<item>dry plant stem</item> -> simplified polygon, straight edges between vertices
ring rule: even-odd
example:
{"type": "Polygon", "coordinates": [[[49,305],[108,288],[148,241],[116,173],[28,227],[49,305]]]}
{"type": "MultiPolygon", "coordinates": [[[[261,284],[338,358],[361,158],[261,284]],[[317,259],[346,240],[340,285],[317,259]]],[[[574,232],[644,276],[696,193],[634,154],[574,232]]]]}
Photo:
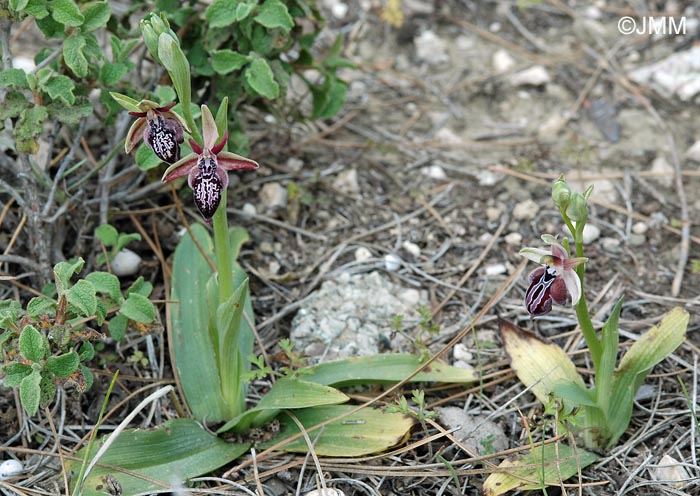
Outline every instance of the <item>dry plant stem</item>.
{"type": "Polygon", "coordinates": [[[61,470],[63,478],[65,491],[66,495],[70,494],[69,486],[68,482],[64,456],[63,457],[63,452],[61,447],[60,438],[56,430],[51,413],[48,407],[44,407],[44,413],[48,421],[53,435],[56,443],[57,453],[59,457],[61,466],[61,470]]]}

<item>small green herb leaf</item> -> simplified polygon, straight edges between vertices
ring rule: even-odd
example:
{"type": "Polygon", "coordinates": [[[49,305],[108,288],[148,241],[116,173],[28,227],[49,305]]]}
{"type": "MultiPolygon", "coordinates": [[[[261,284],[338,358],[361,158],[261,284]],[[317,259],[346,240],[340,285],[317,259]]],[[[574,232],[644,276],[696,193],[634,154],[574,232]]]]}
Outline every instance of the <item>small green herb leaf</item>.
{"type": "Polygon", "coordinates": [[[80,359],[78,354],[74,349],[64,354],[56,356],[52,356],[47,359],[46,364],[47,369],[49,370],[58,377],[64,378],[69,377],[72,373],[76,371],[79,365],[80,359]]]}
{"type": "Polygon", "coordinates": [[[66,262],[59,262],[54,267],[54,274],[58,296],[62,296],[69,287],[71,277],[82,269],[84,261],[81,257],[72,261],[66,262]]]}
{"type": "Polygon", "coordinates": [[[82,31],[86,32],[90,32],[103,27],[106,26],[111,14],[109,3],[105,1],[101,2],[97,2],[86,5],[83,9],[84,22],[81,27],[82,31]]]}
{"type": "Polygon", "coordinates": [[[81,279],[71,288],[66,293],[66,298],[68,303],[73,306],[77,314],[87,317],[94,316],[97,308],[97,301],[95,287],[89,282],[83,279],[81,279]]]}
{"type": "Polygon", "coordinates": [[[20,335],[19,342],[19,349],[21,356],[27,360],[34,362],[40,362],[44,357],[46,352],[45,339],[35,326],[30,324],[25,326],[20,335]]]}
{"type": "Polygon", "coordinates": [[[92,272],[86,276],[86,280],[92,284],[96,292],[109,295],[117,303],[121,297],[120,283],[118,278],[114,275],[107,272],[100,272],[92,272]]]}
{"type": "Polygon", "coordinates": [[[20,384],[20,398],[22,404],[31,417],[38,411],[41,394],[40,386],[41,378],[41,373],[37,370],[33,370],[31,374],[25,377],[20,384]]]}
{"type": "Polygon", "coordinates": [[[75,3],[71,0],[54,0],[51,4],[53,19],[59,23],[68,26],[77,27],[82,25],[85,20],[85,18],[75,3]]]}
{"type": "Polygon", "coordinates": [[[110,247],[116,245],[118,237],[118,233],[117,229],[112,226],[108,224],[104,224],[99,226],[95,230],[95,234],[105,246],[110,247]]]}
{"type": "Polygon", "coordinates": [[[27,305],[27,314],[33,318],[36,319],[43,315],[50,315],[55,314],[56,306],[56,302],[48,297],[43,296],[39,296],[31,299],[27,305]]]}
{"type": "Polygon", "coordinates": [[[16,89],[25,89],[29,88],[26,72],[20,69],[7,69],[0,72],[0,87],[12,87],[16,89]]]}
{"type": "Polygon", "coordinates": [[[226,27],[233,23],[236,19],[236,15],[237,7],[236,9],[237,0],[214,0],[205,11],[205,17],[210,27],[226,27]]]}
{"type": "Polygon", "coordinates": [[[75,96],[73,92],[75,88],[75,86],[72,80],[66,76],[62,75],[58,75],[49,80],[43,87],[53,100],[59,100],[63,102],[67,105],[72,105],[75,101],[75,96]]]}
{"type": "Polygon", "coordinates": [[[109,332],[111,337],[116,340],[119,341],[123,340],[125,336],[128,319],[126,316],[118,314],[111,319],[108,324],[109,332]]]}
{"type": "Polygon", "coordinates": [[[11,91],[6,96],[4,101],[0,102],[0,120],[4,121],[5,119],[18,117],[22,111],[30,107],[31,105],[29,101],[25,98],[23,94],[17,91],[11,91]]]}
{"type": "Polygon", "coordinates": [[[260,95],[269,99],[276,99],[279,95],[279,86],[275,80],[271,69],[266,59],[258,58],[249,65],[245,71],[245,77],[247,82],[253,90],[260,95]]]}
{"type": "Polygon", "coordinates": [[[81,77],[87,76],[88,62],[83,52],[86,45],[86,38],[78,34],[74,33],[65,40],[63,48],[63,54],[66,65],[71,69],[76,76],[81,77]]]}
{"type": "Polygon", "coordinates": [[[21,383],[22,380],[32,372],[31,366],[18,362],[13,362],[3,367],[3,371],[5,372],[6,376],[3,383],[4,387],[18,387],[21,383]]]}
{"type": "Polygon", "coordinates": [[[38,144],[35,138],[43,132],[43,123],[48,116],[47,108],[43,106],[37,106],[26,110],[21,115],[14,132],[16,140],[16,147],[18,152],[33,154],[38,151],[38,144]]]}
{"type": "Polygon", "coordinates": [[[211,52],[211,59],[212,67],[218,74],[227,74],[233,71],[241,68],[249,61],[248,57],[229,49],[222,50],[218,50],[211,52]]]}
{"type": "Polygon", "coordinates": [[[285,33],[290,31],[293,28],[294,24],[293,20],[287,9],[286,5],[279,0],[268,0],[262,5],[258,15],[254,18],[255,21],[269,29],[276,28],[282,29],[285,33]]]}
{"type": "Polygon", "coordinates": [[[151,323],[155,317],[155,308],[149,299],[137,293],[131,293],[120,309],[120,313],[132,320],[143,323],[151,323]]]}

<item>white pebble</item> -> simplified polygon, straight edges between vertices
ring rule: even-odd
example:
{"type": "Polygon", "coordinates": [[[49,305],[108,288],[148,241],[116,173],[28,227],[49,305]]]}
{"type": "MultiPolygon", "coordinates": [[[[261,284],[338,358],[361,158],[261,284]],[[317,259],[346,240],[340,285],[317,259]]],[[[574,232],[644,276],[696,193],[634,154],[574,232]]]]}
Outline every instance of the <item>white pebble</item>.
{"type": "Polygon", "coordinates": [[[700,162],[700,140],[694,143],[685,153],[686,158],[690,160],[692,160],[696,162],[700,162]]]}
{"type": "Polygon", "coordinates": [[[0,480],[5,480],[15,476],[22,472],[23,466],[20,462],[16,460],[11,459],[5,461],[0,464],[0,480]]]}
{"type": "Polygon", "coordinates": [[[420,291],[413,288],[409,288],[402,291],[399,295],[399,299],[406,304],[411,306],[416,305],[420,302],[421,298],[420,291]]]}
{"type": "Polygon", "coordinates": [[[257,215],[257,211],[256,207],[252,204],[248,202],[247,202],[243,205],[242,210],[243,216],[246,218],[251,218],[257,215]]]}
{"type": "Polygon", "coordinates": [[[506,265],[502,263],[496,263],[485,266],[485,272],[487,276],[491,276],[498,275],[506,273],[507,269],[506,265]]]}
{"type": "Polygon", "coordinates": [[[513,211],[513,215],[515,219],[522,220],[530,220],[534,219],[537,214],[539,210],[539,205],[531,199],[529,199],[515,205],[513,211]]]}
{"type": "Polygon", "coordinates": [[[583,229],[582,238],[584,244],[589,244],[593,242],[598,239],[601,233],[600,229],[596,226],[592,224],[586,224],[583,229]]]}
{"type": "Polygon", "coordinates": [[[527,85],[534,86],[540,86],[552,81],[545,67],[540,65],[536,65],[514,74],[511,76],[510,81],[514,86],[523,86],[527,85]]]}
{"type": "Polygon", "coordinates": [[[333,187],[343,193],[353,196],[359,194],[360,188],[357,171],[356,169],[348,169],[339,173],[333,183],[333,187]]]}
{"type": "Polygon", "coordinates": [[[412,242],[408,241],[404,241],[401,246],[410,254],[415,257],[417,257],[421,254],[421,250],[419,246],[416,244],[412,242]]]}
{"type": "Polygon", "coordinates": [[[414,39],[414,43],[416,51],[416,56],[419,60],[424,61],[430,64],[437,64],[449,61],[447,53],[447,42],[439,37],[432,31],[427,30],[422,32],[419,36],[414,39]]]}
{"type": "Polygon", "coordinates": [[[137,273],[142,259],[138,254],[126,248],[119,251],[111,262],[111,268],[114,275],[120,277],[133,275],[137,273]]]}
{"type": "Polygon", "coordinates": [[[401,259],[396,255],[391,253],[384,256],[384,263],[385,269],[389,272],[393,272],[397,270],[401,267],[401,259]]]}
{"type": "Polygon", "coordinates": [[[459,343],[454,346],[453,352],[453,356],[455,360],[463,361],[468,363],[473,359],[473,355],[463,343],[459,343]]]}
{"type": "Polygon", "coordinates": [[[271,182],[263,185],[259,194],[260,200],[267,210],[273,210],[279,208],[284,208],[287,206],[288,196],[288,190],[278,182],[271,182]]]}
{"type": "Polygon", "coordinates": [[[372,258],[372,254],[369,249],[363,246],[361,246],[356,249],[354,253],[354,257],[357,262],[361,262],[369,259],[372,258]]]}
{"type": "Polygon", "coordinates": [[[632,227],[632,232],[636,234],[644,234],[648,231],[648,227],[646,223],[642,222],[636,222],[632,227]]]}
{"type": "Polygon", "coordinates": [[[421,172],[426,176],[432,179],[443,180],[447,179],[447,175],[442,167],[438,165],[433,165],[421,168],[421,172]]]}
{"type": "Polygon", "coordinates": [[[512,232],[508,234],[504,237],[506,244],[510,245],[511,246],[518,246],[522,244],[522,236],[520,233],[516,232],[512,232]]]}
{"type": "Polygon", "coordinates": [[[508,72],[511,68],[515,66],[515,61],[508,51],[503,49],[499,49],[493,54],[492,59],[492,66],[495,73],[499,75],[508,72]]]}

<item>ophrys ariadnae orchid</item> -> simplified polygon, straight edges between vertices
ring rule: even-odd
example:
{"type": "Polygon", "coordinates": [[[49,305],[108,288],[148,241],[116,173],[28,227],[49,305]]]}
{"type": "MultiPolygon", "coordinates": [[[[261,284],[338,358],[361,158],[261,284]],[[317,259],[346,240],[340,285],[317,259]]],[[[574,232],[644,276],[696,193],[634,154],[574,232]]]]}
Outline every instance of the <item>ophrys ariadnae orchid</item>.
{"type": "Polygon", "coordinates": [[[188,175],[188,184],[193,191],[195,203],[205,222],[210,223],[219,205],[228,185],[228,171],[245,170],[253,170],[259,167],[257,162],[233,153],[222,150],[228,138],[228,130],[218,143],[219,135],[213,116],[206,105],[202,105],[202,115],[203,147],[190,138],[193,152],[170,166],[163,175],[162,181],[166,183],[183,176],[188,175]]]}
{"type": "Polygon", "coordinates": [[[156,103],[148,100],[143,100],[137,104],[142,111],[138,112],[132,111],[128,113],[137,118],[129,130],[125,142],[125,151],[129,154],[142,139],[162,161],[172,164],[180,160],[180,145],[184,140],[183,129],[187,130],[185,122],[181,116],[171,110],[175,103],[162,107],[156,103]]]}

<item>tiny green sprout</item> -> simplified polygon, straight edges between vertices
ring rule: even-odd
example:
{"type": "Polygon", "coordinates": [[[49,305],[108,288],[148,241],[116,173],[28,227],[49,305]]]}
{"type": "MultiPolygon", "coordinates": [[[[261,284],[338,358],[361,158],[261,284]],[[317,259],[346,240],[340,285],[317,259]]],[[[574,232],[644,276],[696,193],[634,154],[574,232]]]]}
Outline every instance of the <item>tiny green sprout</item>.
{"type": "Polygon", "coordinates": [[[252,354],[247,357],[252,366],[256,367],[256,370],[249,370],[243,373],[240,379],[245,382],[249,382],[255,380],[261,380],[265,378],[273,373],[272,369],[266,365],[265,361],[264,356],[260,355],[256,356],[252,354]]]}
{"type": "Polygon", "coordinates": [[[148,366],[149,362],[148,358],[146,357],[142,351],[138,350],[136,350],[128,359],[128,361],[135,364],[139,364],[144,367],[148,366]]]}
{"type": "Polygon", "coordinates": [[[483,449],[483,454],[487,455],[490,454],[495,453],[494,443],[495,439],[495,436],[492,432],[485,437],[480,440],[480,443],[483,449]]]}
{"type": "Polygon", "coordinates": [[[563,175],[562,175],[555,182],[552,187],[552,198],[555,205],[561,210],[566,209],[571,199],[572,192],[570,188],[563,175]]]}
{"type": "Polygon", "coordinates": [[[427,306],[422,306],[416,309],[421,319],[420,325],[422,329],[430,333],[431,334],[435,334],[439,333],[439,326],[433,322],[433,318],[432,313],[427,306]]]}
{"type": "Polygon", "coordinates": [[[393,317],[390,326],[391,324],[391,329],[394,331],[401,331],[404,327],[404,316],[400,314],[398,314],[393,317]]]}

